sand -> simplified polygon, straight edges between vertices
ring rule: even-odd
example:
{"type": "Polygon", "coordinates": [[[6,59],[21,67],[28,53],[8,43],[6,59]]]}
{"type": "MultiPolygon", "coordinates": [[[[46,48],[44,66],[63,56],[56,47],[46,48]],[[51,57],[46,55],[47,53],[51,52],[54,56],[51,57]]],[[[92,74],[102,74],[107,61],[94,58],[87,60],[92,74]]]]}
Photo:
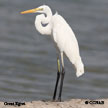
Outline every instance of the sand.
{"type": "Polygon", "coordinates": [[[70,99],[72,100],[62,102],[58,102],[44,101],[39,101],[25,102],[17,103],[19,102],[0,102],[0,108],[108,108],[108,99],[91,100],[85,99],[70,99]]]}

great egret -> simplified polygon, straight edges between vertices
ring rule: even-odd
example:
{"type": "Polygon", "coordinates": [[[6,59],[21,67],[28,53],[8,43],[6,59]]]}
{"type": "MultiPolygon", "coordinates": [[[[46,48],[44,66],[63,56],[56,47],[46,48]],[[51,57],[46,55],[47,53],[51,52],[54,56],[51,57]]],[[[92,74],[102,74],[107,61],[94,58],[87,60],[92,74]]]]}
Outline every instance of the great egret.
{"type": "Polygon", "coordinates": [[[57,87],[58,87],[58,83],[61,76],[60,89],[58,99],[58,101],[61,101],[61,98],[63,83],[65,73],[64,66],[63,54],[65,54],[70,61],[74,66],[76,70],[76,75],[77,77],[81,76],[84,72],[84,66],[80,56],[78,43],[76,38],[71,28],[62,16],[57,13],[53,15],[51,10],[48,5],[43,5],[36,8],[32,9],[21,12],[21,14],[34,13],[41,13],[41,14],[36,16],[35,22],[35,26],[38,32],[43,35],[50,35],[54,42],[57,48],[58,50],[59,48],[59,53],[57,56],[57,69],[58,67],[56,83],[54,92],[53,99],[55,102],[57,87]],[[60,53],[61,58],[62,70],[61,72],[61,70],[59,56],[60,53]],[[46,23],[46,26],[43,26],[43,24],[45,25],[46,23]]]}

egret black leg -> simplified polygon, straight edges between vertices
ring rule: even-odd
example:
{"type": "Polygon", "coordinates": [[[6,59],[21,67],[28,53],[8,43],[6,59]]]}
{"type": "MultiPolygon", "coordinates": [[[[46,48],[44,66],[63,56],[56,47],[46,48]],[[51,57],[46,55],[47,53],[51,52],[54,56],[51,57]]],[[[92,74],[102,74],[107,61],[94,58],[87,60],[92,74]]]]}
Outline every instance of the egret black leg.
{"type": "Polygon", "coordinates": [[[61,60],[62,66],[62,70],[61,74],[60,72],[61,76],[60,89],[59,94],[58,101],[61,101],[62,90],[63,86],[63,82],[65,73],[64,66],[63,53],[62,51],[61,55],[61,60]]]}
{"type": "Polygon", "coordinates": [[[56,95],[58,84],[60,77],[60,61],[58,56],[57,58],[57,67],[58,71],[57,72],[57,76],[55,88],[53,97],[53,101],[55,101],[56,95]]]}
{"type": "Polygon", "coordinates": [[[61,101],[62,90],[63,86],[63,82],[65,74],[64,68],[62,66],[61,78],[60,89],[59,94],[58,101],[61,101]]]}

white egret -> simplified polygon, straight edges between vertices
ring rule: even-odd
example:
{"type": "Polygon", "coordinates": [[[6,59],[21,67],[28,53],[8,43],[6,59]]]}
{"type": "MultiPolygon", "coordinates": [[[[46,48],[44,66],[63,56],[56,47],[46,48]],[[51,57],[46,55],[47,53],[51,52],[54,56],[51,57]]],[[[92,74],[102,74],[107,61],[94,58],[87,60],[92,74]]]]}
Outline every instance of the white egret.
{"type": "Polygon", "coordinates": [[[57,48],[58,50],[59,48],[59,54],[58,53],[57,60],[57,67],[58,69],[56,83],[53,98],[54,101],[56,97],[56,93],[58,85],[59,80],[61,77],[60,88],[59,94],[58,98],[58,101],[61,101],[61,98],[63,83],[65,73],[64,66],[63,54],[65,54],[70,61],[72,63],[76,70],[76,75],[77,77],[81,76],[84,72],[84,66],[80,56],[78,43],[76,38],[70,26],[69,25],[62,16],[57,13],[53,15],[51,10],[48,5],[43,5],[36,8],[32,9],[21,12],[21,14],[34,13],[40,13],[40,15],[37,15],[36,18],[35,22],[35,26],[38,32],[43,35],[50,35],[54,42],[57,48]],[[60,64],[59,55],[60,53],[61,58],[62,70],[61,69],[60,64]],[[46,26],[43,26],[43,24],[45,25],[46,23],[46,26]]]}

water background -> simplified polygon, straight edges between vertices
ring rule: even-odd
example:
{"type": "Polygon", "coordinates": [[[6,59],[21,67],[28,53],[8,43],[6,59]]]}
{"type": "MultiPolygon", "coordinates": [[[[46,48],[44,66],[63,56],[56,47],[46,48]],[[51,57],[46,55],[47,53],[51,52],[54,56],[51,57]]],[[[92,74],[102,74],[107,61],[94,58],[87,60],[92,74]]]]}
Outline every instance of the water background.
{"type": "Polygon", "coordinates": [[[108,0],[0,0],[0,101],[21,101],[44,100],[52,100],[53,92],[55,84],[57,67],[56,62],[56,50],[54,47],[53,43],[49,37],[40,35],[35,29],[34,22],[35,18],[35,14],[22,15],[18,12],[25,10],[38,7],[39,6],[45,4],[49,5],[52,9],[53,13],[57,12],[56,11],[64,17],[72,28],[75,33],[79,43],[81,55],[85,65],[85,73],[82,77],[78,78],[76,77],[75,72],[71,64],[66,57],[65,60],[65,68],[66,72],[65,76],[63,92],[62,96],[63,100],[66,100],[74,98],[87,98],[91,99],[104,98],[108,98],[108,0]]]}

